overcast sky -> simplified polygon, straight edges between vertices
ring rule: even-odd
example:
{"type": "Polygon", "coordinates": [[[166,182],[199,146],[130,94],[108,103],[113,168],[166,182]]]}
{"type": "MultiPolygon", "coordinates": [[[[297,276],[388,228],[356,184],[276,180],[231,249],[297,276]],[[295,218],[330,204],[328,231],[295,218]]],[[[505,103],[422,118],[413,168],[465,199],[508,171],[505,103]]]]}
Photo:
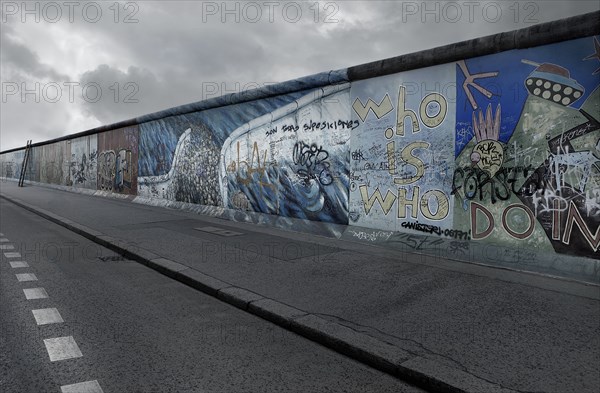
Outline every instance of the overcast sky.
{"type": "Polygon", "coordinates": [[[334,69],[338,69],[473,38],[594,11],[600,8],[598,1],[514,1],[427,1],[427,10],[421,1],[227,1],[168,1],[36,2],[2,1],[1,54],[0,66],[2,87],[0,150],[23,146],[28,138],[38,142],[187,103],[334,69]]]}

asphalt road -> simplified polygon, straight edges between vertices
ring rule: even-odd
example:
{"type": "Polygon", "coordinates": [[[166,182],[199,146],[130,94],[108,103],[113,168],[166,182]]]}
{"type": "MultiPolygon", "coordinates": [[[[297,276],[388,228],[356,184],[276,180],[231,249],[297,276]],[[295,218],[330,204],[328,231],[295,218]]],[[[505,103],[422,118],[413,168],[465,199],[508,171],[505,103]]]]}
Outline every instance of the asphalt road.
{"type": "Polygon", "coordinates": [[[125,260],[111,251],[4,200],[0,200],[0,252],[0,391],[4,393],[81,392],[161,392],[422,392],[416,388],[226,304],[175,281],[135,262],[125,260]]]}

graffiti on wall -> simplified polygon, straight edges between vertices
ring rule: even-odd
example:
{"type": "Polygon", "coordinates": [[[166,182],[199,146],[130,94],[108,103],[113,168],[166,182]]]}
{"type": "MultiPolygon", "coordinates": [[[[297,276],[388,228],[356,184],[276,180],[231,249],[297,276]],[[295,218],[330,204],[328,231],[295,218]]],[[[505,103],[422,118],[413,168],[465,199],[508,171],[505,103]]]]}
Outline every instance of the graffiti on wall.
{"type": "Polygon", "coordinates": [[[136,195],[137,191],[138,145],[138,127],[134,126],[106,132],[98,134],[98,138],[97,145],[98,149],[97,168],[97,190],[136,195]]]}
{"type": "Polygon", "coordinates": [[[71,153],[70,166],[70,186],[92,189],[96,189],[97,185],[97,135],[91,135],[74,139],[70,141],[70,149],[71,153]]]}
{"type": "Polygon", "coordinates": [[[224,143],[222,150],[221,172],[224,206],[231,208],[298,218],[338,223],[347,223],[348,158],[347,147],[351,131],[357,124],[352,121],[349,109],[349,83],[308,92],[293,102],[244,124],[234,131],[224,143]]]}
{"type": "Polygon", "coordinates": [[[491,241],[510,245],[516,240],[543,250],[597,258],[600,239],[600,167],[599,78],[596,65],[588,61],[598,44],[598,38],[591,37],[542,47],[507,52],[352,83],[351,94],[353,119],[359,123],[350,140],[349,220],[352,225],[411,233],[417,232],[462,240],[491,241]]]}
{"type": "Polygon", "coordinates": [[[98,169],[98,189],[105,191],[118,192],[123,192],[127,190],[132,190],[133,178],[133,166],[132,151],[128,149],[119,149],[118,151],[110,150],[106,150],[101,152],[98,160],[99,164],[98,169]]]}
{"type": "Polygon", "coordinates": [[[451,191],[455,199],[454,221],[471,230],[473,240],[509,243],[519,241],[542,250],[599,258],[600,232],[600,110],[600,80],[595,70],[597,66],[587,60],[597,47],[598,39],[591,37],[531,49],[506,52],[459,62],[456,69],[457,75],[456,159],[451,191]],[[482,79],[473,81],[474,76],[482,79]]]}
{"type": "Polygon", "coordinates": [[[454,65],[442,65],[353,83],[351,94],[353,117],[360,125],[353,132],[350,145],[351,152],[350,215],[351,224],[380,229],[401,231],[412,230],[444,234],[453,229],[453,199],[451,195],[451,175],[453,170],[454,108],[454,65]],[[426,86],[432,80],[438,81],[433,85],[426,86]]]}
{"type": "MultiPolygon", "coordinates": [[[[390,240],[408,244],[426,235],[421,251],[447,241],[466,250],[470,241],[522,247],[556,253],[600,259],[600,98],[599,37],[589,37],[539,47],[510,51],[379,77],[302,91],[303,82],[289,81],[283,88],[287,93],[180,115],[169,116],[143,124],[33,148],[31,164],[39,181],[228,208],[237,210],[355,226],[357,239],[366,227],[381,233],[397,233],[390,240]]],[[[2,177],[18,177],[23,151],[2,155],[2,177]]],[[[313,76],[328,80],[330,74],[313,76]]]]}

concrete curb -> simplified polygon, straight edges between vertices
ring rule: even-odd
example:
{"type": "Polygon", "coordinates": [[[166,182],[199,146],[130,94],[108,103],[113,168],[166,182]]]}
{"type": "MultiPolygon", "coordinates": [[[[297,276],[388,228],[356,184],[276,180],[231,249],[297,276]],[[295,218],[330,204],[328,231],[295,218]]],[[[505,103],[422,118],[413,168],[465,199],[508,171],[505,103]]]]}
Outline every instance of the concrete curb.
{"type": "Polygon", "coordinates": [[[0,194],[1,198],[68,229],[127,258],[145,265],[184,284],[300,335],[377,369],[428,390],[439,392],[507,393],[518,392],[480,378],[458,368],[413,354],[399,347],[348,327],[328,320],[210,276],[180,263],[164,258],[150,251],[141,249],[134,244],[112,237],[15,198],[0,194]]]}
{"type": "MultiPolygon", "coordinates": [[[[512,272],[516,272],[556,280],[575,282],[587,286],[600,286],[600,261],[588,258],[584,260],[578,257],[561,254],[559,259],[554,258],[555,254],[549,253],[535,261],[531,260],[523,267],[519,268],[509,260],[497,259],[493,262],[489,260],[488,255],[503,255],[511,249],[496,243],[488,243],[482,254],[471,252],[465,257],[450,252],[455,240],[447,239],[432,250],[416,250],[407,245],[397,241],[394,237],[406,234],[395,231],[385,231],[361,226],[324,223],[287,217],[283,218],[264,213],[244,212],[247,217],[238,216],[239,211],[211,206],[165,200],[164,199],[125,195],[101,191],[91,191],[86,189],[29,181],[25,180],[25,184],[37,187],[93,197],[103,198],[153,207],[178,210],[216,219],[227,220],[233,223],[252,224],[259,227],[277,228],[289,233],[315,236],[372,246],[381,246],[413,255],[421,259],[438,258],[442,256],[439,250],[444,247],[447,252],[443,254],[443,258],[452,261],[512,272]],[[369,235],[369,240],[357,239],[357,233],[369,235]],[[553,271],[548,270],[546,265],[551,259],[553,271]],[[570,265],[566,270],[557,267],[570,265]]],[[[411,235],[411,239],[425,240],[430,236],[416,233],[411,235]]],[[[7,181],[18,183],[16,179],[0,177],[0,181],[7,181]]],[[[155,254],[149,260],[160,257],[155,254]]],[[[598,295],[592,295],[591,298],[598,299],[598,295]]],[[[436,242],[442,238],[435,238],[436,242]]],[[[591,297],[587,294],[582,296],[591,297]]]]}

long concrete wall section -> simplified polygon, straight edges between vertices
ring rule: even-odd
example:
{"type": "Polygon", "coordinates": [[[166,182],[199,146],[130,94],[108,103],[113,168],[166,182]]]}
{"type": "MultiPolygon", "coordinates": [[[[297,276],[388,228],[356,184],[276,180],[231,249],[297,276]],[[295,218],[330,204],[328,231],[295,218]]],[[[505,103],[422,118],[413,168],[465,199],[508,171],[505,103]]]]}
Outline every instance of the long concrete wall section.
{"type": "MultiPolygon", "coordinates": [[[[531,270],[529,258],[556,260],[567,271],[570,263],[584,266],[582,274],[598,280],[600,264],[600,13],[594,13],[525,29],[345,69],[323,73],[253,91],[195,103],[34,145],[26,178],[36,182],[137,196],[149,200],[176,201],[236,211],[238,215],[260,214],[346,226],[348,237],[365,238],[427,239],[430,248],[443,243],[457,252],[483,244],[501,245],[506,250],[522,250],[506,257],[516,269],[531,270]],[[529,257],[532,250],[544,257],[529,257]]],[[[19,178],[23,148],[1,153],[2,177],[19,178]]],[[[419,252],[428,248],[411,247],[419,252]]]]}

